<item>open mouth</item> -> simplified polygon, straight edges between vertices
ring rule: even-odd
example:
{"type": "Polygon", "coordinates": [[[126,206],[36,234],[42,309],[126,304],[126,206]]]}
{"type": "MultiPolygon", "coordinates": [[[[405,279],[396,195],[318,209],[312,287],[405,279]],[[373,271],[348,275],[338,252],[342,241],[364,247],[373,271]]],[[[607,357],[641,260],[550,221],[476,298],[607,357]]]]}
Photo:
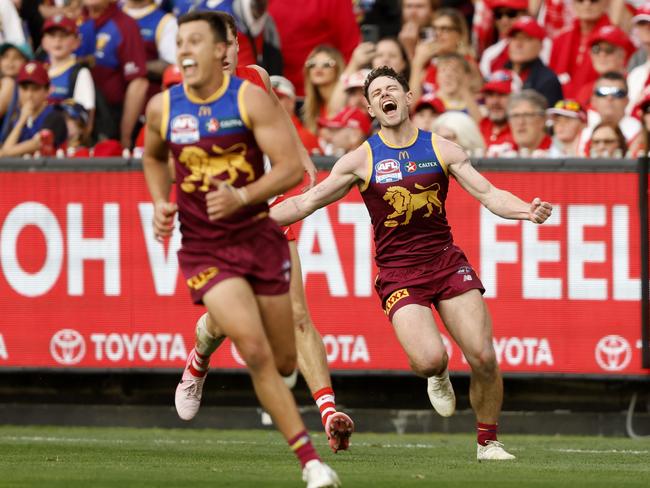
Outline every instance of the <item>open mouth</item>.
{"type": "Polygon", "coordinates": [[[391,100],[387,100],[383,102],[381,106],[382,110],[386,115],[390,115],[394,114],[397,110],[397,105],[395,101],[391,100]]]}
{"type": "Polygon", "coordinates": [[[190,74],[196,69],[197,65],[196,61],[193,59],[187,58],[182,60],[181,65],[184,75],[186,75],[190,74]]]}

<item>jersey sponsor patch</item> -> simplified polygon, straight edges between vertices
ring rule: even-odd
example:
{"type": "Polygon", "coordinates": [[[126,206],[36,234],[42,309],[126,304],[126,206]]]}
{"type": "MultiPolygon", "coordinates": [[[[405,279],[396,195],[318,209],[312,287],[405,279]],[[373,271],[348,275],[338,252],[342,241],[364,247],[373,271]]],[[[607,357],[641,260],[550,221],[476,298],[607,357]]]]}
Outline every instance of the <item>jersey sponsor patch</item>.
{"type": "Polygon", "coordinates": [[[173,118],[171,122],[171,131],[170,138],[172,143],[181,144],[188,144],[198,142],[200,138],[199,122],[195,116],[187,114],[182,114],[173,118]]]}
{"type": "Polygon", "coordinates": [[[407,173],[411,174],[416,172],[421,174],[428,173],[432,173],[443,172],[441,165],[436,161],[409,161],[403,163],[404,169],[407,173]]]}
{"type": "Polygon", "coordinates": [[[402,180],[401,164],[397,160],[391,159],[385,159],[375,164],[375,182],[380,184],[389,183],[393,183],[402,180]]]}

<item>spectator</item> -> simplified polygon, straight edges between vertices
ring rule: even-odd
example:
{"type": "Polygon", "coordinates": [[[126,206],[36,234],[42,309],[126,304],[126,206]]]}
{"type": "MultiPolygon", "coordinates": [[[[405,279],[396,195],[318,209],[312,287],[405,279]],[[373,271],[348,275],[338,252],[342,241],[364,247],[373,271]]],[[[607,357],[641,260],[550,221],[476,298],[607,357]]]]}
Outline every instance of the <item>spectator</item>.
{"type": "Polygon", "coordinates": [[[84,6],[88,9],[89,18],[80,26],[81,44],[78,54],[82,56],[90,56],[93,60],[92,74],[97,91],[96,96],[96,111],[94,133],[96,139],[118,139],[123,147],[130,148],[136,129],[136,124],[143,109],[148,86],[146,75],[146,55],[143,42],[137,23],[131,17],[119,10],[113,0],[84,0],[84,6]]]}
{"type": "MultiPolygon", "coordinates": [[[[592,65],[598,76],[608,72],[624,72],[628,60],[634,50],[634,46],[625,32],[613,25],[608,25],[599,28],[591,34],[588,44],[592,65]]],[[[579,88],[577,97],[577,101],[584,105],[588,104],[592,94],[595,81],[595,79],[579,88]]]]}
{"type": "Polygon", "coordinates": [[[62,15],[74,20],[79,19],[82,14],[82,0],[44,0],[39,3],[38,9],[40,14],[43,19],[47,19],[58,15],[62,15]]]}
{"type": "Polygon", "coordinates": [[[482,88],[487,115],[481,119],[479,126],[487,148],[486,156],[497,155],[514,147],[514,142],[507,116],[507,106],[509,95],[521,91],[522,82],[516,73],[506,70],[500,70],[490,74],[482,88]]]}
{"type": "Polygon", "coordinates": [[[433,94],[425,94],[418,100],[413,109],[413,113],[411,118],[415,126],[422,130],[433,132],[433,123],[439,115],[445,113],[445,108],[444,103],[433,94]]]}
{"type": "Polygon", "coordinates": [[[546,36],[544,29],[531,17],[525,16],[519,18],[513,25],[508,35],[510,41],[508,47],[509,60],[506,64],[506,68],[515,71],[522,80],[524,89],[532,89],[543,95],[546,99],[548,104],[552,105],[562,98],[562,88],[556,74],[541,61],[540,56],[542,48],[542,43],[546,36]]]}
{"type": "Polygon", "coordinates": [[[597,74],[592,66],[591,59],[588,53],[588,44],[589,36],[600,27],[612,24],[606,13],[606,0],[571,0],[572,5],[576,18],[571,26],[556,36],[553,40],[553,44],[549,66],[557,74],[562,85],[565,98],[575,99],[581,86],[597,78],[597,74]]]}
{"type": "Polygon", "coordinates": [[[275,20],[281,41],[284,71],[284,75],[294,84],[298,97],[305,94],[303,71],[304,64],[315,47],[326,43],[335,47],[347,61],[360,41],[360,31],[353,12],[351,0],[270,0],[268,10],[271,16],[275,20]]]}
{"type": "Polygon", "coordinates": [[[83,106],[90,115],[87,119],[84,128],[88,136],[92,132],[93,118],[95,107],[95,88],[90,70],[78,62],[74,53],[79,46],[79,39],[77,26],[73,20],[62,15],[56,15],[44,21],[42,47],[48,56],[49,62],[48,74],[50,79],[51,87],[48,99],[50,103],[59,103],[65,100],[72,99],[83,106]]]}
{"type": "Polygon", "coordinates": [[[630,142],[629,147],[630,153],[632,157],[638,157],[645,154],[647,155],[650,147],[649,141],[650,121],[650,86],[647,86],[643,92],[641,100],[635,108],[633,112],[641,121],[642,128],[637,136],[630,142]]]}
{"type": "Polygon", "coordinates": [[[325,133],[325,142],[331,149],[331,155],[340,156],[356,148],[363,143],[369,134],[371,127],[370,121],[367,115],[360,109],[353,107],[347,107],[331,118],[323,118],[319,119],[319,125],[328,129],[325,133]]]}
{"type": "Polygon", "coordinates": [[[613,157],[620,158],[626,154],[627,146],[626,139],[619,126],[613,123],[605,122],[601,122],[593,129],[590,140],[587,146],[587,154],[591,157],[602,157],[606,158],[613,157]]]}
{"type": "Polygon", "coordinates": [[[462,112],[450,111],[442,114],[436,118],[432,125],[432,131],[444,138],[456,143],[464,149],[469,156],[483,156],[485,152],[485,144],[477,124],[470,116],[462,112]]]}
{"type": "Polygon", "coordinates": [[[402,26],[398,36],[399,41],[405,49],[409,60],[414,58],[416,46],[422,39],[431,39],[433,35],[432,24],[434,13],[438,6],[438,0],[402,0],[402,26]]]}
{"type": "Polygon", "coordinates": [[[580,157],[579,148],[580,136],[586,125],[587,117],[586,112],[578,101],[570,100],[561,100],[556,103],[554,107],[547,110],[547,114],[550,118],[553,132],[552,145],[549,151],[549,157],[555,158],[572,157],[580,157]]]}
{"type": "Polygon", "coordinates": [[[545,113],[547,106],[546,98],[534,90],[530,89],[524,89],[520,93],[511,95],[508,101],[507,112],[514,142],[514,146],[503,156],[513,156],[517,154],[524,157],[543,157],[547,155],[552,141],[545,129],[545,113]]]}
{"type": "Polygon", "coordinates": [[[647,3],[638,8],[635,16],[631,19],[633,35],[639,43],[639,47],[630,60],[628,65],[628,69],[631,77],[633,69],[646,63],[649,57],[650,49],[650,3],[647,3]]]}
{"type": "Polygon", "coordinates": [[[48,104],[47,100],[50,83],[47,71],[41,62],[31,61],[22,67],[16,79],[19,87],[19,109],[12,121],[12,128],[0,151],[0,157],[14,157],[33,154],[42,150],[43,154],[50,156],[54,154],[54,147],[59,147],[67,138],[66,124],[62,112],[53,105],[48,104]],[[48,147],[46,152],[44,147],[46,135],[43,131],[48,131],[47,142],[48,147]]]}
{"type": "Polygon", "coordinates": [[[0,44],[7,42],[16,45],[24,45],[27,41],[22,26],[22,19],[21,19],[14,3],[10,0],[0,0],[0,44]]]}
{"type": "Polygon", "coordinates": [[[377,44],[375,50],[371,63],[371,68],[375,69],[382,66],[388,66],[392,68],[397,72],[401,74],[408,80],[410,76],[410,62],[405,49],[396,38],[387,37],[379,40],[377,44]]]}
{"type": "Polygon", "coordinates": [[[494,19],[494,24],[498,34],[498,41],[485,49],[481,56],[479,65],[482,76],[486,79],[490,73],[504,68],[505,64],[508,60],[508,34],[515,21],[520,17],[528,14],[528,0],[488,0],[487,5],[492,11],[494,19]]]}
{"type": "Polygon", "coordinates": [[[585,145],[591,137],[591,133],[594,127],[601,122],[617,125],[621,130],[627,141],[631,141],[639,133],[641,126],[639,120],[625,113],[625,109],[628,103],[627,88],[625,77],[620,73],[612,72],[601,75],[595,83],[591,101],[591,108],[588,112],[588,124],[581,138],[581,153],[586,154],[585,145]]]}
{"type": "Polygon", "coordinates": [[[417,46],[411,67],[410,87],[416,99],[420,97],[422,92],[426,93],[436,91],[436,82],[437,60],[440,55],[456,53],[464,57],[469,64],[471,73],[470,80],[470,88],[472,92],[477,92],[480,88],[482,81],[476,62],[471,54],[470,49],[467,25],[463,16],[458,10],[447,8],[435,11],[433,23],[435,38],[421,41],[417,46]]]}
{"type": "Polygon", "coordinates": [[[0,142],[5,140],[11,129],[9,122],[12,116],[18,107],[18,87],[15,80],[23,65],[32,59],[33,55],[31,49],[28,44],[23,44],[15,45],[6,41],[0,47],[0,72],[1,76],[0,81],[0,142]]]}
{"type": "Polygon", "coordinates": [[[295,88],[291,82],[286,78],[276,75],[270,76],[271,85],[281,104],[290,117],[301,141],[310,155],[317,154],[322,154],[318,139],[314,134],[306,129],[302,124],[296,113],[296,97],[295,88]]]}
{"type": "Polygon", "coordinates": [[[62,144],[61,148],[66,156],[80,158],[90,156],[90,139],[86,130],[85,130],[89,122],[89,113],[84,107],[73,99],[63,100],[60,106],[64,114],[67,132],[67,140],[62,144]]]}
{"type": "Polygon", "coordinates": [[[318,46],[310,53],[304,66],[305,96],[302,112],[303,123],[307,129],[315,133],[318,119],[322,117],[327,118],[333,111],[329,104],[340,76],[344,68],[343,59],[339,50],[327,45],[318,46]]]}
{"type": "Polygon", "coordinates": [[[650,54],[650,3],[640,8],[637,15],[633,17],[633,28],[640,45],[639,51],[641,51],[645,60],[631,70],[627,78],[630,102],[627,108],[627,112],[631,115],[633,107],[641,100],[643,89],[650,84],[650,57],[647,56],[650,54]]]}
{"type": "Polygon", "coordinates": [[[149,99],[161,90],[161,81],[163,73],[167,66],[172,65],[176,62],[176,36],[178,28],[176,18],[170,14],[157,7],[154,0],[126,0],[123,6],[123,11],[137,22],[140,34],[143,40],[145,49],[147,77],[149,85],[145,102],[145,106],[149,99]]]}
{"type": "Polygon", "coordinates": [[[237,36],[240,49],[238,55],[239,62],[237,66],[246,66],[255,64],[263,67],[271,75],[280,75],[284,72],[279,31],[273,17],[267,11],[268,0],[234,0],[233,9],[233,15],[237,21],[238,32],[237,36]]]}
{"type": "Polygon", "coordinates": [[[343,84],[345,91],[345,106],[358,108],[363,111],[367,110],[368,103],[364,94],[364,86],[367,76],[371,71],[368,69],[362,69],[352,74],[345,79],[343,84]]]}
{"type": "Polygon", "coordinates": [[[481,118],[480,111],[474,96],[469,87],[470,71],[469,65],[463,57],[455,53],[450,53],[439,57],[437,65],[436,76],[436,84],[438,88],[435,93],[438,98],[443,101],[446,110],[453,110],[465,112],[477,121],[481,118]]]}

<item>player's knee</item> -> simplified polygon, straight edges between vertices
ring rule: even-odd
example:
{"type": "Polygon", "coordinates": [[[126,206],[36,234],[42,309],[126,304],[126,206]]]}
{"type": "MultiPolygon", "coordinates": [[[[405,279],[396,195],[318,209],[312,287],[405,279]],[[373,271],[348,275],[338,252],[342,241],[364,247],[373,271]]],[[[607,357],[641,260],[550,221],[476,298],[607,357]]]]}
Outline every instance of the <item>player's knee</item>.
{"type": "Polygon", "coordinates": [[[269,348],[265,345],[263,341],[253,340],[245,340],[237,344],[237,348],[241,357],[244,361],[249,369],[254,370],[262,367],[265,363],[272,362],[274,358],[269,348]]]}
{"type": "Polygon", "coordinates": [[[410,364],[411,368],[418,376],[427,377],[436,376],[442,373],[447,368],[448,358],[446,351],[436,352],[432,353],[426,357],[416,359],[410,358],[410,364]]]}
{"type": "Polygon", "coordinates": [[[290,376],[297,367],[297,355],[294,350],[294,352],[289,352],[283,353],[278,356],[277,353],[275,359],[278,372],[283,376],[290,376]]]}
{"type": "Polygon", "coordinates": [[[467,354],[466,357],[472,369],[476,373],[480,373],[486,375],[493,375],[498,369],[498,365],[495,352],[493,347],[485,347],[480,350],[467,354]]]}

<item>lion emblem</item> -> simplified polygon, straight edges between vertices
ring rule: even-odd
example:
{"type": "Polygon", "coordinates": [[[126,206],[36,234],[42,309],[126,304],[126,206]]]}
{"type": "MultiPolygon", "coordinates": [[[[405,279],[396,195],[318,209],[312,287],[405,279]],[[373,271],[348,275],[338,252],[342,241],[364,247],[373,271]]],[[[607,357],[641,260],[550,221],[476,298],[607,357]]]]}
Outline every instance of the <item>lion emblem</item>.
{"type": "Polygon", "coordinates": [[[442,213],[442,203],[438,197],[440,186],[437,182],[425,187],[415,183],[415,188],[423,191],[419,193],[412,193],[405,188],[398,186],[394,186],[388,187],[386,192],[383,197],[393,208],[395,211],[389,215],[384,223],[385,227],[395,227],[399,225],[406,225],[410,223],[414,211],[426,207],[427,211],[423,216],[428,218],[432,215],[434,205],[438,208],[439,213],[442,213]],[[400,222],[393,220],[404,215],[404,220],[400,222]]]}
{"type": "Polygon", "coordinates": [[[179,162],[189,168],[190,174],[185,177],[180,185],[183,191],[191,193],[197,190],[205,192],[209,190],[212,178],[227,172],[227,177],[223,180],[230,184],[234,183],[240,172],[246,175],[246,182],[254,181],[255,173],[253,167],[245,158],[247,148],[245,143],[238,143],[226,149],[221,148],[215,145],[212,146],[213,155],[208,154],[204,149],[194,146],[184,147],[179,157],[179,162]]]}

